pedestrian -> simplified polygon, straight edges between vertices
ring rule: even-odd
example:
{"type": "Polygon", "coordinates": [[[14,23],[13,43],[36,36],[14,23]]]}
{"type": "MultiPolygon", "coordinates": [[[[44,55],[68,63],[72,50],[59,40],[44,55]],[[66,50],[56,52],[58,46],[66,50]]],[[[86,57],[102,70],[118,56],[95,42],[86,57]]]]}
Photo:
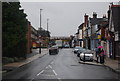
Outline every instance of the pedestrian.
{"type": "Polygon", "coordinates": [[[96,47],[95,49],[97,61],[98,64],[99,54],[99,48],[96,47]]]}
{"type": "Polygon", "coordinates": [[[104,50],[102,48],[99,56],[100,56],[100,63],[103,64],[104,62],[104,50]]]}

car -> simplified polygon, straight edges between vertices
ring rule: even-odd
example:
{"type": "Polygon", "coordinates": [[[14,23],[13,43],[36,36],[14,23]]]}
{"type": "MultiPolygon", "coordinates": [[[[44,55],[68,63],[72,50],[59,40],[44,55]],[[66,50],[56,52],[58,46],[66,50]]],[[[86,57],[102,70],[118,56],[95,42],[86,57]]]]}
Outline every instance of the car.
{"type": "Polygon", "coordinates": [[[69,48],[70,47],[69,44],[67,44],[63,46],[65,47],[63,48],[69,48]]]}
{"type": "Polygon", "coordinates": [[[85,48],[81,48],[83,49],[78,50],[77,55],[77,57],[80,57],[80,54],[85,51],[87,50],[85,48]]]}
{"type": "Polygon", "coordinates": [[[89,50],[87,50],[83,52],[80,54],[80,60],[85,61],[93,61],[93,52],[89,50]]]}
{"type": "Polygon", "coordinates": [[[58,54],[59,50],[58,46],[55,45],[49,48],[49,54],[52,55],[58,54]]]}
{"type": "Polygon", "coordinates": [[[76,46],[74,49],[74,53],[77,54],[77,52],[81,49],[83,48],[79,46],[76,46]]]}

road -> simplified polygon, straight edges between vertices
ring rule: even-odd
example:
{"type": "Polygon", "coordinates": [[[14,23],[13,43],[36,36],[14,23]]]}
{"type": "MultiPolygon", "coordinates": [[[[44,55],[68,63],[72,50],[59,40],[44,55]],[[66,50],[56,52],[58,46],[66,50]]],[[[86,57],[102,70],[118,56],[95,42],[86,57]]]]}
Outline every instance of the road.
{"type": "Polygon", "coordinates": [[[21,78],[21,81],[27,80],[30,81],[38,81],[44,79],[52,79],[60,81],[63,79],[77,79],[75,80],[80,79],[115,79],[117,78],[117,74],[111,71],[107,68],[103,66],[99,66],[83,64],[80,64],[78,58],[72,51],[72,49],[60,49],[59,53],[56,55],[50,55],[48,54],[42,57],[37,59],[32,62],[21,67],[11,72],[10,72],[3,76],[3,79],[7,79],[10,80],[14,79],[14,81],[20,80],[21,78]]]}

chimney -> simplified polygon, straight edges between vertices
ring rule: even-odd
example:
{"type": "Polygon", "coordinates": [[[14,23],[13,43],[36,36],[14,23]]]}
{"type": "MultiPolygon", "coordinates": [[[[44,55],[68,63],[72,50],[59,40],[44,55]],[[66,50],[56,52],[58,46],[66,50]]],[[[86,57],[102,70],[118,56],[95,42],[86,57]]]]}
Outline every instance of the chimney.
{"type": "Polygon", "coordinates": [[[97,16],[96,12],[93,12],[93,18],[97,18],[97,16]]]}
{"type": "Polygon", "coordinates": [[[106,18],[106,14],[105,15],[104,13],[103,18],[106,18]]]}
{"type": "Polygon", "coordinates": [[[88,14],[87,16],[85,12],[84,19],[85,26],[87,26],[88,18],[88,14]]]}
{"type": "Polygon", "coordinates": [[[110,13],[111,7],[109,4],[109,10],[107,11],[108,21],[109,22],[110,17],[110,13]]]}

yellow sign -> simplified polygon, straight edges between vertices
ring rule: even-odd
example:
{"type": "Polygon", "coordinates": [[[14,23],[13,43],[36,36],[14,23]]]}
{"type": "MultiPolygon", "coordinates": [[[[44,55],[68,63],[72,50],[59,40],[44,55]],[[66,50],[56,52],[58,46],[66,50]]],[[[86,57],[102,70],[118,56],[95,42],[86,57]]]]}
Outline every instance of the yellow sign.
{"type": "Polygon", "coordinates": [[[36,47],[37,46],[35,42],[33,42],[33,47],[36,47]]]}
{"type": "Polygon", "coordinates": [[[101,35],[98,35],[98,39],[101,39],[101,35]]]}

